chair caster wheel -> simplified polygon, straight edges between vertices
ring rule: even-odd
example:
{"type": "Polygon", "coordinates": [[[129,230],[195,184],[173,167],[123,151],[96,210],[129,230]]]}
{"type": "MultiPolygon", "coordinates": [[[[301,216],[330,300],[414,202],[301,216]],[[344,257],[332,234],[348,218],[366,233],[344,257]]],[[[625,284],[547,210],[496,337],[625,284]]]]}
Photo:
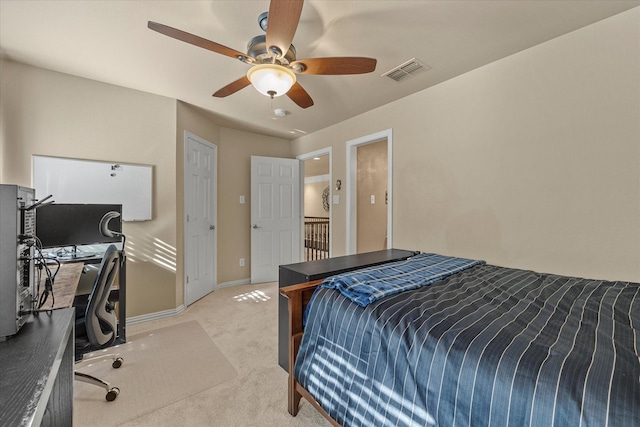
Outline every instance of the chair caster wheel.
{"type": "Polygon", "coordinates": [[[114,387],[110,389],[106,395],[106,400],[109,401],[114,401],[117,397],[118,396],[120,391],[119,388],[115,387],[114,387]]]}
{"type": "Polygon", "coordinates": [[[123,362],[123,358],[121,357],[117,357],[112,363],[112,367],[114,368],[118,368],[122,366],[123,362]]]}

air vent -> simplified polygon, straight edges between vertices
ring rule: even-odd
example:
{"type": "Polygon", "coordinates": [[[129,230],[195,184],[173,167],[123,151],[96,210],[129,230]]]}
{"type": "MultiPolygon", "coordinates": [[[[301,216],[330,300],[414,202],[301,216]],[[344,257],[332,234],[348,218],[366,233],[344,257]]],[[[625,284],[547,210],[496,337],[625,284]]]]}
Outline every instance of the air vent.
{"type": "Polygon", "coordinates": [[[386,76],[395,81],[398,82],[405,80],[421,72],[429,70],[430,68],[429,66],[424,64],[414,58],[406,62],[383,74],[382,76],[386,76]]]}

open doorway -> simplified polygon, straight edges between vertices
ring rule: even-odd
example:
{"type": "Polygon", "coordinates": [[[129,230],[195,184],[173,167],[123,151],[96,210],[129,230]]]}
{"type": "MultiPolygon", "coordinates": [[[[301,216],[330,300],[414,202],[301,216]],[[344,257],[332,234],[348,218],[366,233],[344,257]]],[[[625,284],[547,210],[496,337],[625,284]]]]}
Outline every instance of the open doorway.
{"type": "Polygon", "coordinates": [[[392,248],[392,215],[393,209],[392,200],[392,129],[383,131],[352,140],[347,142],[347,170],[348,178],[346,188],[347,215],[346,228],[346,254],[352,254],[392,248]]]}
{"type": "Polygon", "coordinates": [[[356,200],[357,210],[356,233],[356,252],[362,253],[387,249],[387,142],[386,138],[379,141],[357,146],[357,185],[356,200]]]}
{"type": "Polygon", "coordinates": [[[304,182],[303,187],[303,210],[304,222],[302,235],[303,237],[303,260],[307,261],[330,258],[331,248],[331,170],[331,150],[327,149],[303,155],[298,157],[302,162],[304,182]]]}

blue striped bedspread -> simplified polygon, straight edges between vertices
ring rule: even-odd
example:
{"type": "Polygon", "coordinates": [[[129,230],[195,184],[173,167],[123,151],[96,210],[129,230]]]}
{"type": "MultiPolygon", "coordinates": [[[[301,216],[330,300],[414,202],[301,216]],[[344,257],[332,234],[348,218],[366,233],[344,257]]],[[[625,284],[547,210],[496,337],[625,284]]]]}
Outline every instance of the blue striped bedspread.
{"type": "Polygon", "coordinates": [[[387,296],[429,285],[437,281],[477,265],[484,264],[484,261],[453,257],[430,253],[428,254],[419,254],[404,260],[358,270],[351,272],[329,277],[322,282],[320,286],[329,289],[337,289],[348,298],[364,308],[371,303],[387,296]]]}
{"type": "Polygon", "coordinates": [[[309,304],[307,322],[294,369],[296,379],[341,426],[393,426],[517,427],[574,426],[640,427],[640,284],[575,278],[500,267],[484,264],[463,271],[427,286],[389,296],[363,307],[353,303],[338,291],[318,287],[309,304]]]}

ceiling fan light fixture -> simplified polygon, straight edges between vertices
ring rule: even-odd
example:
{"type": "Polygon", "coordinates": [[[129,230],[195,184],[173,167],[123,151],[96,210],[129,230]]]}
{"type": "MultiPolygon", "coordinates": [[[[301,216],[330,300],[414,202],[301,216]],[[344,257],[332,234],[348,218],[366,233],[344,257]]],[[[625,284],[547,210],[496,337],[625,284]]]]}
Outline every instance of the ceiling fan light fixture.
{"type": "Polygon", "coordinates": [[[254,66],[248,70],[247,77],[255,89],[261,93],[272,98],[286,94],[296,82],[296,75],[289,69],[280,65],[274,64],[260,64],[254,66]]]}

